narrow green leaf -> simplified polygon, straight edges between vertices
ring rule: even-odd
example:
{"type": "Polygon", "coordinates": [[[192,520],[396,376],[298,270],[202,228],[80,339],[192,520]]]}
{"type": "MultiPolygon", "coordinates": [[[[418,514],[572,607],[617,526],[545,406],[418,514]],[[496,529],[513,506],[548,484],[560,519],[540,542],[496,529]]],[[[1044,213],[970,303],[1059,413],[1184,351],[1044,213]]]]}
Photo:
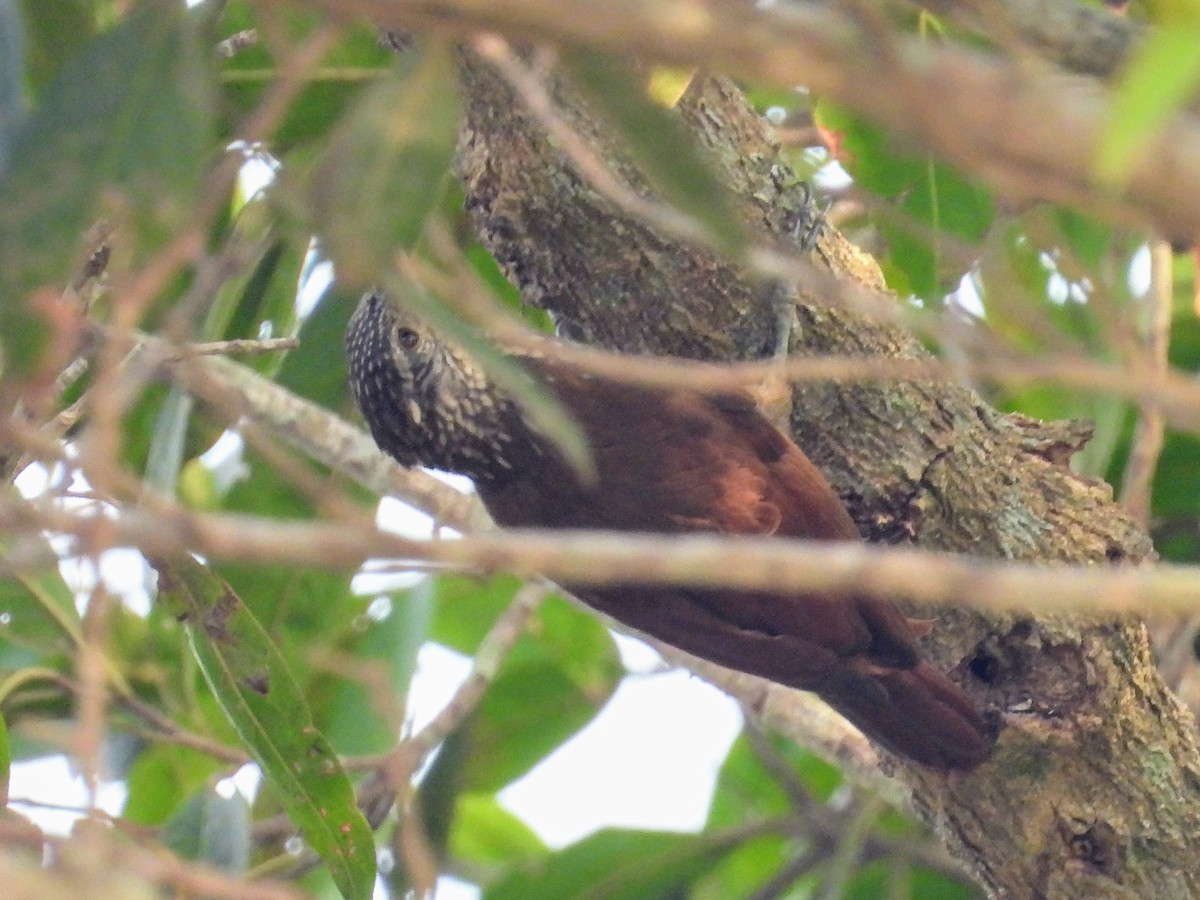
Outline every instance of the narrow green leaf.
{"type": "MultiPolygon", "coordinates": [[[[239,208],[224,240],[247,261],[238,274],[224,282],[209,309],[199,335],[200,340],[256,339],[262,337],[290,337],[296,335],[296,300],[300,273],[309,240],[307,236],[281,234],[278,213],[269,190],[256,195],[239,208]]],[[[274,373],[281,363],[282,354],[255,356],[246,362],[262,373],[274,373]]]]}
{"type": "Polygon", "coordinates": [[[354,791],[330,745],[315,727],[305,698],[267,634],[229,587],[195,560],[154,563],[159,573],[159,598],[185,620],[195,655],[209,684],[244,743],[278,793],[279,799],[310,845],[324,860],[347,900],[365,900],[372,895],[375,873],[374,836],[355,803],[354,791]]]}
{"type": "MultiPolygon", "coordinates": [[[[297,294],[306,251],[296,240],[281,239],[272,244],[262,256],[245,282],[236,307],[236,314],[226,333],[226,338],[295,337],[298,331],[297,312],[297,294]]],[[[272,377],[278,373],[289,351],[249,357],[243,362],[265,376],[272,377]]]]}
{"type": "Polygon", "coordinates": [[[589,104],[603,114],[620,133],[634,161],[653,186],[667,202],[696,219],[726,253],[736,257],[745,247],[746,237],[728,191],[705,161],[677,115],[652,100],[628,64],[608,54],[577,47],[564,54],[564,66],[574,82],[582,89],[589,104]]]}
{"type": "Polygon", "coordinates": [[[1111,183],[1122,182],[1138,163],[1140,152],[1172,114],[1182,108],[1200,84],[1200,55],[1197,51],[1198,27],[1194,10],[1186,21],[1165,23],[1147,33],[1134,52],[1114,96],[1107,127],[1098,146],[1095,165],[1098,177],[1111,183]]]}
{"type": "Polygon", "coordinates": [[[56,295],[75,273],[84,232],[108,209],[135,232],[124,237],[140,253],[151,254],[170,231],[191,214],[210,150],[211,109],[208,64],[191,35],[190,19],[182,3],[147,4],[92,41],[64,64],[37,108],[24,118],[14,138],[10,164],[0,185],[0,335],[4,335],[5,375],[19,377],[31,371],[39,358],[47,335],[46,323],[30,304],[34,292],[45,287],[56,295]]]}
{"type": "Polygon", "coordinates": [[[175,494],[177,481],[183,462],[188,423],[194,403],[192,396],[177,385],[171,385],[156,418],[146,463],[145,478],[148,485],[169,496],[175,494]]]}
{"type": "MultiPolygon", "coordinates": [[[[25,572],[14,577],[0,579],[0,639],[42,654],[55,654],[71,651],[81,639],[82,628],[74,597],[56,566],[33,573],[25,572]]],[[[11,538],[0,538],[0,557],[8,556],[11,538]]],[[[27,534],[22,540],[31,540],[27,534]]],[[[47,544],[45,553],[51,552],[47,544]]]]}
{"type": "Polygon", "coordinates": [[[375,283],[398,249],[411,249],[422,234],[427,218],[437,208],[441,185],[447,178],[458,133],[460,114],[453,50],[444,43],[433,43],[411,64],[394,70],[366,91],[333,134],[324,158],[314,172],[309,195],[317,233],[321,235],[323,251],[333,260],[341,281],[364,289],[375,283]]]}

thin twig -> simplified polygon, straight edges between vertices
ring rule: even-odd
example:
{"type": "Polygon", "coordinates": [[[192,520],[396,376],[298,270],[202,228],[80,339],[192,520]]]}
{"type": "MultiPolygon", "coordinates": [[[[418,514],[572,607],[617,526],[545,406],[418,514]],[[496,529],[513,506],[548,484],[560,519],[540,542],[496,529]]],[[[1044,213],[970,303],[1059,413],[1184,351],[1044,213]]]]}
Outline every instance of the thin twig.
{"type": "Polygon", "coordinates": [[[1018,200],[1041,198],[1076,204],[1121,222],[1154,221],[1165,233],[1186,235],[1200,232],[1200,124],[1181,114],[1160,129],[1140,157],[1156,163],[1138,166],[1117,192],[1110,181],[1097,177],[1094,158],[1112,115],[1112,96],[1098,83],[1043,66],[1018,65],[998,54],[950,41],[941,43],[898,37],[895,58],[905,69],[865,78],[861,63],[847,66],[864,55],[860,33],[837,3],[734,4],[709,0],[666,0],[653,4],[624,0],[599,5],[577,0],[547,6],[539,0],[514,0],[501,4],[480,4],[471,0],[419,0],[398,4],[384,0],[316,0],[322,8],[360,15],[388,28],[434,27],[443,33],[475,35],[485,28],[520,40],[589,45],[671,65],[700,66],[783,86],[806,85],[814,92],[853,107],[898,137],[923,143],[956,165],[977,173],[1018,200]],[[914,114],[911,92],[928,114],[914,114]],[[1003,98],[1004,102],[982,103],[979,98],[1003,98]]]}
{"type": "MultiPolygon", "coordinates": [[[[1131,516],[1145,527],[1150,522],[1153,482],[1165,435],[1165,422],[1162,408],[1156,398],[1147,397],[1142,400],[1129,458],[1124,474],[1121,501],[1131,516]]],[[[1145,343],[1141,369],[1157,377],[1165,376],[1169,371],[1168,355],[1173,301],[1173,254],[1166,240],[1156,240],[1150,244],[1151,266],[1150,288],[1145,299],[1146,312],[1145,343]]]]}
{"type": "Polygon", "coordinates": [[[299,340],[295,338],[271,338],[267,339],[236,339],[188,344],[181,351],[181,355],[191,354],[196,355],[264,354],[294,349],[300,346],[299,340]]]}
{"type": "Polygon", "coordinates": [[[219,761],[235,766],[240,766],[250,762],[249,756],[243,751],[227,745],[206,736],[185,729],[151,705],[132,695],[126,695],[115,699],[114,705],[123,709],[148,724],[152,730],[151,734],[154,740],[189,748],[219,761]]]}
{"type": "Polygon", "coordinates": [[[387,790],[394,794],[406,788],[413,774],[432,750],[443,742],[475,709],[489,686],[494,680],[503,662],[541,604],[554,590],[553,586],[539,579],[523,586],[506,609],[489,630],[474,655],[472,670],[446,705],[421,731],[402,741],[380,768],[387,790]]]}

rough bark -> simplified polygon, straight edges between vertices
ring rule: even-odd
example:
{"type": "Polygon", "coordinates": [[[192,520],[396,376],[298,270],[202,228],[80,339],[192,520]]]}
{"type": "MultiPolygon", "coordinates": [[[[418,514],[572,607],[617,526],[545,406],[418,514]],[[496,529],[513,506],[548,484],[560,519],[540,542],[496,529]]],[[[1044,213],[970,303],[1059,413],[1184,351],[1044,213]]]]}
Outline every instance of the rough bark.
{"type": "MultiPolygon", "coordinates": [[[[986,619],[963,606],[942,615],[927,649],[987,710],[1000,731],[994,758],[974,773],[949,777],[897,765],[921,812],[945,834],[952,849],[970,861],[984,886],[997,897],[1200,897],[1200,864],[1193,837],[1200,832],[1200,762],[1191,718],[1157,677],[1140,623],[1023,616],[986,619]]],[[[1153,556],[1147,536],[1113,504],[1110,488],[1078,477],[1064,463],[1081,442],[1078,428],[999,414],[968,388],[945,381],[862,384],[797,383],[791,421],[795,437],[830,478],[870,541],[902,542],[990,557],[1106,565],[1138,563],[1153,556]]],[[[621,213],[585,183],[489,68],[468,58],[463,70],[468,124],[460,158],[469,207],[480,234],[530,303],[549,310],[568,334],[612,349],[713,359],[742,359],[764,355],[775,341],[771,295],[779,286],[752,282],[713,254],[673,242],[621,213]]],[[[783,165],[764,126],[731,82],[699,77],[681,105],[683,116],[743,202],[742,213],[765,239],[789,242],[810,214],[806,194],[783,165]]],[[[917,357],[925,354],[917,338],[899,329],[801,297],[791,347],[795,353],[917,357]]],[[[882,284],[875,263],[834,232],[825,232],[812,260],[837,275],[877,289],[882,284]]],[[[570,121],[631,185],[644,190],[644,182],[618,152],[606,130],[563,90],[559,98],[570,121]]]]}

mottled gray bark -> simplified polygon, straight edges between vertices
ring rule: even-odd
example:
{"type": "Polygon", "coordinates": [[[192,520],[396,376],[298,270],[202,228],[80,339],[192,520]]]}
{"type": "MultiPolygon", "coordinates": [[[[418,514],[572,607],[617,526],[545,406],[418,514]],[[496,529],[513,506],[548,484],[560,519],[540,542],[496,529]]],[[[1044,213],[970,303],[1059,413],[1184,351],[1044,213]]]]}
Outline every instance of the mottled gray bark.
{"type": "MultiPolygon", "coordinates": [[[[995,756],[977,772],[949,777],[898,765],[896,774],[911,787],[916,804],[997,897],[1200,897],[1200,764],[1192,720],[1157,677],[1140,623],[1020,616],[986,619],[965,607],[942,614],[927,649],[982,705],[1001,729],[995,756]]],[[[1153,555],[1147,536],[1113,504],[1110,488],[1073,475],[1064,462],[1081,441],[1079,428],[999,414],[967,387],[948,381],[796,385],[791,420],[794,435],[843,496],[866,537],[999,558],[1069,561],[1105,565],[1137,563],[1153,555]]],[[[488,67],[469,58],[463,68],[468,124],[460,161],[470,211],[482,237],[530,303],[549,310],[568,333],[612,349],[713,359],[762,357],[775,343],[774,286],[749,279],[712,254],[668,240],[619,212],[580,178],[488,67]]],[[[805,193],[782,164],[764,126],[731,82],[699,77],[681,105],[682,114],[743,203],[741,213],[766,241],[789,242],[810,216],[805,193]]],[[[915,337],[896,327],[824,305],[812,296],[797,303],[793,353],[920,357],[925,352],[915,337]]],[[[839,277],[877,289],[881,281],[874,262],[831,231],[819,238],[812,260],[839,277]]],[[[632,186],[645,183],[616,150],[606,129],[564,92],[560,98],[571,122],[632,186]]]]}

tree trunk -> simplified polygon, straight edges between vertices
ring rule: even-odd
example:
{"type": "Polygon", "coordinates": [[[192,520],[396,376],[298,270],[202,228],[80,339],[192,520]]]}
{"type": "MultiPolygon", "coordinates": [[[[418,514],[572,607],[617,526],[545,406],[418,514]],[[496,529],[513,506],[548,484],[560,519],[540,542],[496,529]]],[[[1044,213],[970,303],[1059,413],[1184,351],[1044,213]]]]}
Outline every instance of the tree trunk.
{"type": "MultiPolygon", "coordinates": [[[[1031,616],[987,618],[965,606],[942,614],[925,650],[981,704],[1000,731],[994,758],[974,772],[947,776],[899,764],[894,774],[911,788],[915,804],[996,897],[1199,897],[1200,765],[1192,719],[1157,676],[1140,622],[1031,616]]],[[[867,538],[998,558],[1132,565],[1153,556],[1147,536],[1113,504],[1110,487],[1073,475],[1065,461],[1085,440],[1071,423],[1042,423],[996,412],[971,390],[951,381],[795,384],[791,422],[795,438],[835,485],[867,538]]],[[[498,77],[481,61],[466,56],[463,67],[467,124],[460,161],[470,211],[483,239],[530,303],[550,311],[565,334],[615,350],[724,360],[762,357],[774,346],[778,285],[751,280],[714,254],[675,242],[622,213],[583,180],[498,77]]],[[[679,109],[742,203],[741,213],[765,243],[791,244],[813,216],[807,193],[782,162],[765,126],[732,82],[698,75],[679,109]]],[[[926,354],[916,337],[895,326],[801,295],[790,345],[794,354],[918,358],[926,354]]],[[[883,291],[875,261],[827,228],[811,254],[813,262],[839,278],[883,291]]],[[[617,149],[605,127],[560,85],[556,94],[563,115],[629,185],[644,192],[646,183],[617,149]]]]}

